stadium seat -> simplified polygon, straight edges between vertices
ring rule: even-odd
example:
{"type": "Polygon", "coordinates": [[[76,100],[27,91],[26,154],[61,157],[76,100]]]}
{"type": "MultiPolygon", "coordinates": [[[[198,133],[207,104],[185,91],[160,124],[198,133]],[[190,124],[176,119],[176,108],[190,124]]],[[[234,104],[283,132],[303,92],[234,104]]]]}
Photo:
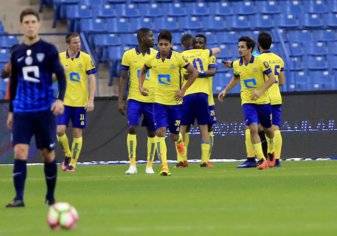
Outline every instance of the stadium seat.
{"type": "Polygon", "coordinates": [[[219,32],[215,35],[217,35],[217,39],[219,43],[234,43],[236,44],[238,40],[239,37],[238,36],[236,32],[234,31],[230,31],[228,32],[219,32]]]}
{"type": "Polygon", "coordinates": [[[141,15],[135,4],[128,4],[121,16],[127,18],[129,18],[140,17],[141,15]]]}
{"type": "Polygon", "coordinates": [[[245,30],[250,29],[251,25],[250,26],[251,20],[250,22],[249,16],[245,15],[236,15],[235,17],[234,15],[233,24],[233,29],[245,30]]]}
{"type": "Polygon", "coordinates": [[[303,44],[300,42],[290,42],[286,44],[288,44],[289,52],[290,50],[290,55],[295,56],[301,56],[305,54],[304,51],[303,44]]]}
{"type": "Polygon", "coordinates": [[[308,64],[308,68],[312,70],[327,70],[328,68],[327,60],[326,56],[308,56],[308,60],[307,58],[308,64]]]}
{"type": "Polygon", "coordinates": [[[273,1],[256,1],[258,11],[264,14],[277,14],[281,12],[281,4],[279,4],[279,2],[275,0],[271,0],[273,1]]]}
{"type": "Polygon", "coordinates": [[[16,37],[14,36],[8,35],[10,36],[6,35],[4,36],[0,36],[0,48],[8,48],[8,49],[12,47],[14,45],[18,43],[18,41],[16,37]]]}
{"type": "Polygon", "coordinates": [[[183,17],[188,15],[188,11],[191,10],[186,8],[180,3],[175,3],[173,4],[169,4],[168,15],[171,16],[178,16],[183,17]]]}
{"type": "Polygon", "coordinates": [[[0,52],[0,63],[7,63],[9,61],[10,57],[9,50],[3,49],[1,49],[0,52]]]}
{"type": "Polygon", "coordinates": [[[302,70],[306,67],[304,67],[303,56],[291,56],[290,58],[291,64],[288,66],[290,66],[290,70],[302,70]]]}
{"type": "Polygon", "coordinates": [[[188,6],[191,6],[192,8],[192,15],[197,16],[208,16],[210,14],[208,5],[204,2],[196,2],[198,3],[193,3],[188,6]]]}
{"type": "Polygon", "coordinates": [[[241,15],[251,15],[256,13],[256,9],[253,1],[249,1],[250,0],[246,1],[232,1],[233,12],[236,14],[241,15]]]}
{"type": "Polygon", "coordinates": [[[328,26],[330,27],[337,28],[337,13],[328,13],[330,14],[326,14],[325,17],[327,25],[328,26]]]}
{"type": "Polygon", "coordinates": [[[331,55],[329,56],[328,57],[328,63],[331,69],[333,70],[337,70],[337,55],[331,55]]]}
{"type": "Polygon", "coordinates": [[[142,12],[145,12],[145,16],[150,17],[156,18],[157,17],[162,17],[167,15],[168,4],[164,3],[159,4],[153,3],[154,4],[150,4],[150,8],[149,6],[148,9],[142,12]]]}
{"type": "Polygon", "coordinates": [[[261,14],[257,15],[257,20],[255,25],[253,25],[257,28],[262,29],[269,29],[274,27],[274,23],[273,16],[269,14],[264,14],[260,15],[261,14]]]}
{"type": "Polygon", "coordinates": [[[289,80],[286,84],[288,92],[289,91],[306,91],[310,90],[310,83],[311,85],[310,79],[305,72],[301,70],[302,71],[290,72],[289,80]]]}
{"type": "Polygon", "coordinates": [[[290,28],[299,28],[301,26],[300,21],[298,17],[298,15],[290,14],[292,13],[286,14],[282,13],[280,16],[281,20],[279,25],[281,26],[279,27],[290,28]]]}
{"type": "Polygon", "coordinates": [[[312,36],[310,31],[306,30],[290,30],[292,31],[287,31],[286,36],[287,40],[290,42],[301,42],[310,41],[312,40],[312,36]]]}
{"type": "Polygon", "coordinates": [[[208,3],[209,5],[209,7],[210,15],[215,16],[226,16],[233,15],[233,9],[231,5],[230,1],[225,1],[221,2],[212,2],[208,3]]]}
{"type": "Polygon", "coordinates": [[[306,45],[306,46],[308,50],[308,54],[311,55],[326,55],[328,52],[327,44],[324,42],[320,41],[317,41],[313,42],[308,42],[306,45]]]}
{"type": "Polygon", "coordinates": [[[328,42],[328,50],[329,54],[332,54],[337,55],[337,41],[332,41],[334,42],[328,42]]]}
{"type": "Polygon", "coordinates": [[[321,13],[326,13],[330,10],[328,10],[328,5],[326,1],[324,0],[309,0],[304,2],[305,6],[307,12],[312,13],[316,13],[314,14],[321,13]]]}
{"type": "Polygon", "coordinates": [[[138,44],[136,34],[121,34],[120,37],[121,38],[121,42],[129,47],[134,47],[138,44]]]}
{"type": "Polygon", "coordinates": [[[97,16],[99,17],[106,18],[104,17],[108,18],[112,18],[117,16],[116,10],[115,9],[113,5],[109,4],[105,4],[103,5],[99,5],[97,9],[97,16]]]}
{"type": "Polygon", "coordinates": [[[323,70],[319,71],[309,71],[308,76],[310,77],[311,81],[311,89],[314,90],[332,90],[336,88],[335,86],[335,82],[332,75],[330,74],[328,70],[323,70]]]}
{"type": "Polygon", "coordinates": [[[328,2],[328,10],[329,8],[331,12],[336,13],[337,13],[337,0],[330,0],[326,1],[328,2]]]}
{"type": "Polygon", "coordinates": [[[166,29],[172,31],[177,31],[181,29],[179,24],[175,17],[162,17],[160,18],[155,18],[154,21],[154,27],[158,28],[159,29],[166,29]]]}
{"type": "Polygon", "coordinates": [[[311,30],[312,36],[313,41],[337,41],[337,33],[333,31],[330,29],[326,30],[311,30]]]}
{"type": "Polygon", "coordinates": [[[308,13],[310,14],[305,14],[304,19],[304,26],[307,28],[319,28],[323,27],[324,23],[322,15],[314,13],[308,13]]]}

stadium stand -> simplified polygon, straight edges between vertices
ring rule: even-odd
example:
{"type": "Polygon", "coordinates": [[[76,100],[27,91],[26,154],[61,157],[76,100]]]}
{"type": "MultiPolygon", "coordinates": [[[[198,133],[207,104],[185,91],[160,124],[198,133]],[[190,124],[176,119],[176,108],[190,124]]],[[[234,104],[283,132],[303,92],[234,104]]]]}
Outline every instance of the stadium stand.
{"type": "MultiPolygon", "coordinates": [[[[266,30],[272,32],[274,40],[273,50],[278,53],[285,59],[288,82],[283,91],[333,90],[337,88],[336,78],[337,36],[337,0],[287,0],[282,2],[282,6],[276,1],[263,0],[259,1],[248,0],[242,1],[199,1],[137,0],[41,0],[40,4],[41,8],[48,5],[55,9],[55,23],[60,20],[68,20],[69,30],[84,32],[92,49],[95,53],[95,57],[99,62],[108,63],[111,67],[110,76],[118,76],[117,68],[123,51],[136,45],[135,32],[141,26],[149,27],[156,32],[164,28],[168,29],[174,33],[175,49],[180,49],[179,40],[181,34],[185,32],[193,33],[206,33],[209,39],[209,46],[219,46],[224,49],[218,57],[219,71],[214,80],[214,91],[216,92],[228,82],[228,72],[220,64],[222,59],[233,59],[237,58],[236,43],[238,36],[247,34],[255,38],[259,30],[266,30]]],[[[1,37],[1,47],[3,42],[1,37]]]]}

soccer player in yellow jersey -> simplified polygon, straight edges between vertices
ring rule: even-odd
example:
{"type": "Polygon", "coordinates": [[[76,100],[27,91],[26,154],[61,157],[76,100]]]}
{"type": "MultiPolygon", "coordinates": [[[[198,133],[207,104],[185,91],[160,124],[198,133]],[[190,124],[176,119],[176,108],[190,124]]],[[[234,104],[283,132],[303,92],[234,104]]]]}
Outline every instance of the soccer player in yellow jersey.
{"type": "Polygon", "coordinates": [[[87,122],[87,115],[86,113],[94,110],[94,99],[96,87],[96,69],[93,61],[90,55],[82,51],[81,50],[81,44],[80,35],[77,33],[71,33],[66,36],[67,50],[60,53],[60,59],[65,71],[67,83],[67,86],[64,100],[65,110],[63,114],[57,117],[57,134],[58,140],[65,154],[65,159],[61,166],[64,171],[75,171],[76,166],[82,147],[83,141],[82,134],[87,122]],[[73,140],[70,151],[68,139],[66,133],[66,128],[71,120],[73,140]]]}
{"type": "Polygon", "coordinates": [[[121,65],[121,77],[119,85],[119,89],[118,108],[121,114],[125,115],[125,92],[128,81],[129,81],[129,85],[127,101],[127,112],[128,127],[127,142],[128,156],[131,164],[125,174],[136,174],[137,172],[136,162],[137,142],[136,128],[139,124],[141,117],[143,117],[143,124],[147,129],[148,138],[147,139],[147,165],[145,171],[148,174],[153,174],[152,162],[153,162],[156,150],[154,120],[153,116],[154,96],[155,82],[151,75],[151,71],[148,71],[144,85],[150,92],[146,97],[141,94],[139,90],[139,78],[140,72],[143,67],[145,62],[151,57],[157,54],[157,51],[153,49],[153,32],[147,28],[142,28],[137,31],[138,46],[127,51],[123,55],[121,65]]]}
{"type": "MultiPolygon", "coordinates": [[[[182,138],[179,134],[179,129],[181,118],[181,101],[186,91],[191,85],[197,77],[197,72],[189,62],[179,53],[172,50],[172,34],[168,31],[164,30],[160,32],[158,39],[158,44],[159,52],[148,60],[145,64],[141,72],[139,88],[140,92],[145,96],[148,96],[150,92],[144,85],[145,77],[148,70],[150,69],[153,77],[156,78],[157,82],[155,93],[154,117],[156,128],[156,134],[158,138],[157,148],[162,164],[160,173],[162,176],[166,176],[170,175],[167,159],[167,149],[165,140],[166,130],[168,127],[174,141],[183,145],[182,138]],[[187,81],[182,87],[180,81],[180,72],[181,68],[186,68],[188,75],[187,81]]],[[[184,146],[179,150],[184,152],[184,146]]]]}
{"type": "Polygon", "coordinates": [[[269,162],[263,154],[261,142],[258,132],[259,122],[263,127],[267,136],[267,141],[271,153],[275,152],[273,142],[274,134],[271,122],[271,108],[268,90],[276,81],[268,62],[261,59],[261,58],[252,56],[252,52],[256,43],[249,37],[244,36],[239,38],[238,43],[238,50],[240,55],[240,59],[233,61],[233,68],[234,76],[227,86],[219,93],[218,97],[219,101],[223,101],[227,93],[240,82],[241,88],[240,94],[245,123],[249,128],[253,145],[256,155],[259,160],[256,168],[263,170],[269,168],[269,162]],[[267,80],[265,80],[265,76],[267,76],[267,80]]]}
{"type": "MultiPolygon", "coordinates": [[[[181,133],[184,138],[187,127],[193,125],[195,120],[197,120],[200,130],[202,142],[201,147],[201,167],[211,167],[211,163],[209,162],[210,144],[210,139],[208,129],[208,125],[210,118],[208,107],[209,85],[208,77],[213,76],[215,73],[216,69],[214,64],[210,64],[210,58],[212,55],[212,50],[200,48],[200,44],[205,44],[206,38],[204,35],[200,34],[195,36],[194,45],[198,45],[196,49],[186,50],[181,54],[198,70],[198,77],[194,83],[187,89],[183,101],[183,114],[181,124],[181,133]]],[[[187,161],[187,157],[184,157],[183,161],[187,161]]]]}

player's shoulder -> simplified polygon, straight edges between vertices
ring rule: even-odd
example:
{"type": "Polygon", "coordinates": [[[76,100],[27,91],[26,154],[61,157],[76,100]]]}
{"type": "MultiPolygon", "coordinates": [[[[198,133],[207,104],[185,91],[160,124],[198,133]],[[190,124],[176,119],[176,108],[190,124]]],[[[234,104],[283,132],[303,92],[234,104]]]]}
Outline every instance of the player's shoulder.
{"type": "Polygon", "coordinates": [[[241,58],[239,58],[233,61],[233,68],[236,67],[241,66],[239,65],[243,63],[239,62],[241,61],[241,58]]]}
{"type": "Polygon", "coordinates": [[[153,56],[153,55],[156,56],[158,52],[156,49],[152,48],[150,48],[150,55],[153,56]]]}
{"type": "Polygon", "coordinates": [[[123,56],[128,56],[128,57],[136,55],[136,48],[132,48],[125,50],[123,54],[123,56]]]}
{"type": "Polygon", "coordinates": [[[60,59],[61,58],[65,58],[66,56],[66,51],[61,51],[63,52],[59,52],[60,59]]]}
{"type": "Polygon", "coordinates": [[[40,39],[38,43],[39,45],[40,46],[47,50],[51,50],[55,51],[59,52],[58,51],[55,45],[42,39],[40,39]]]}
{"type": "Polygon", "coordinates": [[[80,57],[84,58],[86,60],[92,60],[92,59],[91,55],[83,51],[80,51],[80,57]]]}

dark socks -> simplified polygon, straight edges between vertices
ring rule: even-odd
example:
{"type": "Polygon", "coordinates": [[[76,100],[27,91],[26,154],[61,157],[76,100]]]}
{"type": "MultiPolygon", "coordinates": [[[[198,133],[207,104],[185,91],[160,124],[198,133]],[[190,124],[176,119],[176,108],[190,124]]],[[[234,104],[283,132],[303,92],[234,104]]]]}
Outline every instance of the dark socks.
{"type": "Polygon", "coordinates": [[[54,193],[56,184],[57,176],[57,165],[55,160],[49,163],[45,162],[44,165],[44,169],[45,177],[47,188],[46,200],[53,201],[54,201],[54,193]]]}
{"type": "Polygon", "coordinates": [[[19,200],[23,201],[24,193],[25,182],[27,173],[27,161],[25,160],[16,160],[15,158],[14,162],[13,173],[13,180],[16,193],[15,200],[19,200]]]}

